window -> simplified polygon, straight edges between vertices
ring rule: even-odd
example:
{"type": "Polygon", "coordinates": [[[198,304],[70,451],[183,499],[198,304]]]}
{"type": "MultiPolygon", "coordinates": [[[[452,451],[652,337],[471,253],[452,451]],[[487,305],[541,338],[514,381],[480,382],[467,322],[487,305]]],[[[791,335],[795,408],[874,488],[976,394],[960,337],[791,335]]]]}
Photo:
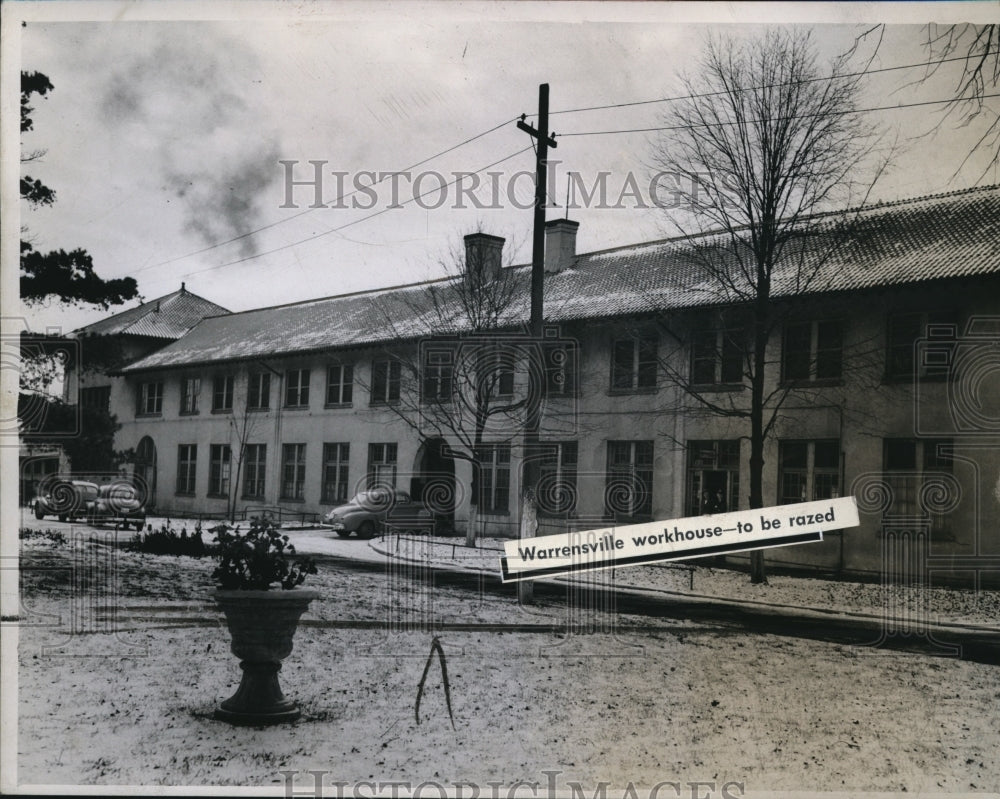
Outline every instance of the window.
{"type": "Polygon", "coordinates": [[[372,369],[372,383],[370,404],[376,405],[399,401],[400,395],[400,362],[395,360],[385,359],[373,362],[372,369]]]}
{"type": "Polygon", "coordinates": [[[339,503],[348,500],[348,483],[349,443],[325,443],[323,453],[323,481],[321,501],[325,503],[339,503]]]}
{"type": "MultiPolygon", "coordinates": [[[[556,344],[545,347],[545,365],[546,397],[573,396],[577,393],[577,347],[573,344],[556,344]]],[[[652,385],[655,385],[655,363],[652,374],[652,385]]]]}
{"type": "Polygon", "coordinates": [[[799,321],[786,323],[784,330],[782,357],[782,376],[784,381],[835,380],[842,376],[842,322],[838,320],[824,320],[822,321],[799,321]]]}
{"type": "Polygon", "coordinates": [[[544,445],[547,449],[539,467],[538,492],[538,508],[540,514],[548,516],[559,516],[572,513],[576,510],[577,488],[577,464],[578,444],[574,441],[550,443],[544,445]]]}
{"type": "Polygon", "coordinates": [[[162,413],[163,388],[163,382],[146,382],[140,384],[137,396],[137,415],[158,415],[162,413]]]}
{"type": "Polygon", "coordinates": [[[641,440],[637,441],[608,441],[605,502],[607,513],[616,520],[650,520],[652,513],[653,440],[641,440]]]}
{"type": "Polygon", "coordinates": [[[178,461],[176,494],[192,495],[195,493],[196,477],[197,445],[193,444],[182,445],[178,446],[178,461]]]}
{"type": "MultiPolygon", "coordinates": [[[[437,402],[447,402],[452,399],[454,384],[455,354],[454,348],[450,346],[430,345],[422,348],[422,371],[421,398],[424,403],[437,402]]],[[[396,398],[398,400],[398,387],[396,398]]]]}
{"type": "Polygon", "coordinates": [[[367,488],[382,487],[395,488],[397,461],[397,443],[375,443],[369,444],[368,457],[367,488]]]}
{"type": "Polygon", "coordinates": [[[110,400],[111,386],[84,388],[80,390],[80,402],[83,407],[106,411],[110,410],[110,400]]]}
{"type": "Polygon", "coordinates": [[[305,456],[306,444],[284,444],[282,454],[282,475],[281,498],[285,499],[300,500],[304,498],[305,473],[305,456]]]}
{"type": "Polygon", "coordinates": [[[271,375],[267,372],[252,372],[248,378],[248,392],[247,407],[251,410],[259,410],[268,409],[270,404],[270,379],[271,375]]]}
{"type": "Polygon", "coordinates": [[[476,448],[476,456],[479,464],[478,487],[478,506],[481,513],[502,515],[509,513],[510,495],[510,444],[487,444],[476,448]]]}
{"type": "Polygon", "coordinates": [[[230,485],[231,461],[231,451],[229,445],[210,445],[210,466],[208,495],[213,496],[223,496],[228,497],[230,485]]]}
{"type": "Polygon", "coordinates": [[[612,367],[611,390],[616,391],[627,391],[641,389],[652,389],[656,387],[657,369],[657,336],[644,336],[624,338],[614,341],[612,347],[612,367]]]}
{"type": "Polygon", "coordinates": [[[720,318],[710,317],[700,321],[692,333],[691,344],[691,383],[695,385],[742,385],[744,376],[745,327],[731,322],[727,324],[720,318]]]}
{"type": "MultiPolygon", "coordinates": [[[[942,483],[942,475],[950,475],[953,471],[953,460],[950,454],[954,442],[950,439],[906,439],[886,438],[883,444],[883,456],[884,478],[890,489],[891,506],[887,511],[888,515],[930,518],[932,535],[950,536],[950,514],[935,513],[924,506],[928,495],[938,493],[928,491],[926,487],[931,482],[942,483]]],[[[951,481],[943,482],[943,489],[950,489],[951,481]]]]}
{"type": "Polygon", "coordinates": [[[787,504],[840,497],[840,441],[836,439],[818,441],[784,440],[779,442],[779,504],[787,504]]]}
{"type": "Polygon", "coordinates": [[[286,374],[285,407],[292,408],[309,407],[309,393],[310,369],[298,369],[296,370],[288,370],[286,374]]]}
{"type": "Polygon", "coordinates": [[[184,415],[198,414],[198,398],[200,391],[200,379],[188,377],[181,380],[181,402],[180,413],[184,415]]]}
{"type": "Polygon", "coordinates": [[[243,493],[244,497],[261,499],[265,496],[266,444],[248,444],[245,449],[244,460],[244,482],[243,493]]]}
{"type": "Polygon", "coordinates": [[[328,369],[327,378],[326,405],[351,405],[353,394],[353,365],[330,365],[328,369]]]}
{"type": "Polygon", "coordinates": [[[213,380],[213,393],[212,408],[213,412],[231,412],[233,407],[234,379],[233,375],[216,375],[213,380]]]}
{"type": "Polygon", "coordinates": [[[688,472],[686,512],[691,515],[711,514],[738,510],[740,498],[740,441],[736,439],[724,440],[689,441],[687,445],[688,472]]]}
{"type": "Polygon", "coordinates": [[[484,398],[488,399],[512,397],[514,393],[514,352],[508,348],[503,348],[495,344],[490,344],[482,347],[477,354],[476,369],[478,388],[484,398]]]}
{"type": "Polygon", "coordinates": [[[949,374],[950,352],[955,346],[958,324],[958,314],[950,311],[912,312],[893,314],[888,319],[886,377],[890,380],[905,380],[945,378],[949,374]],[[920,340],[924,340],[928,343],[921,363],[917,363],[916,348],[920,340]]]}

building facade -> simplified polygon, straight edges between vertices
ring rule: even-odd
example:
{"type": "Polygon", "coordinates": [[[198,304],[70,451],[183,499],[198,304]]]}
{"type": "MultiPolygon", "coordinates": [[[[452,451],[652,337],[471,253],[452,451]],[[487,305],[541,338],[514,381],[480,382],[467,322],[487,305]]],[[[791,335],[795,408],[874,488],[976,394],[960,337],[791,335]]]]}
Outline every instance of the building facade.
{"type": "MultiPolygon", "coordinates": [[[[541,533],[748,508],[749,467],[745,327],[739,307],[707,289],[691,253],[700,242],[682,238],[587,254],[575,253],[576,223],[558,219],[547,226],[546,329],[542,342],[526,336],[529,267],[499,267],[501,240],[481,234],[467,237],[467,273],[456,278],[205,318],[174,342],[127,365],[111,393],[110,404],[122,425],[119,445],[144,453],[140,476],[160,513],[224,513],[267,506],[320,515],[361,489],[379,484],[410,492],[460,531],[473,517],[486,534],[516,536],[524,418],[539,398],[541,533]],[[492,291],[505,297],[487,326],[474,323],[467,298],[492,291]]],[[[768,562],[849,574],[877,574],[886,568],[888,551],[906,541],[935,574],[976,582],[1000,577],[1000,523],[1000,402],[995,367],[1000,318],[1000,189],[993,187],[878,206],[861,214],[868,236],[823,264],[806,292],[775,273],[775,324],[767,344],[767,435],[764,478],[766,505],[855,495],[863,525],[828,535],[822,543],[772,550],[768,562]]]]}
{"type": "MultiPolygon", "coordinates": [[[[187,290],[183,282],[180,289],[164,296],[145,302],[77,330],[70,335],[75,344],[75,357],[66,367],[63,386],[64,401],[94,411],[115,413],[119,403],[118,397],[130,390],[117,372],[122,365],[137,361],[179,339],[204,317],[229,313],[227,309],[187,290]]],[[[141,478],[155,471],[150,454],[143,450],[136,453],[132,468],[141,478]]],[[[75,476],[102,482],[114,475],[82,474],[79,468],[74,468],[75,476]]],[[[133,416],[132,412],[116,416],[120,422],[130,422],[133,416]]]]}

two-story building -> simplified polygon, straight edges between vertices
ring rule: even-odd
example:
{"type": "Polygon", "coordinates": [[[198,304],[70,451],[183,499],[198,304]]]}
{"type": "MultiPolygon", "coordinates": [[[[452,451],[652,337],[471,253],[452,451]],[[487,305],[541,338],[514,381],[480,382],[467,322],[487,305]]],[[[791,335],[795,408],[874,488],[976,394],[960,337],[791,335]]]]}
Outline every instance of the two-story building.
{"type": "MultiPolygon", "coordinates": [[[[467,274],[446,279],[208,317],[174,342],[128,365],[110,402],[122,426],[119,445],[145,453],[144,477],[161,512],[225,512],[232,506],[269,505],[320,513],[375,482],[410,491],[462,528],[470,519],[473,497],[486,533],[516,535],[523,419],[531,392],[539,393],[542,443],[540,498],[547,532],[599,522],[661,519],[748,507],[747,330],[742,313],[700,270],[694,252],[712,237],[678,238],[583,254],[575,252],[577,223],[558,219],[547,225],[545,295],[546,338],[536,343],[525,335],[531,267],[499,268],[502,240],[482,233],[467,237],[467,274]],[[515,286],[490,332],[470,323],[462,299],[499,281],[515,286]],[[490,374],[488,398],[474,394],[490,374]]],[[[800,273],[776,271],[772,294],[775,321],[767,346],[764,501],[777,504],[855,494],[864,523],[814,545],[773,550],[768,560],[845,573],[879,573],[897,533],[918,536],[929,569],[972,580],[1000,578],[1000,349],[1000,187],[989,187],[875,206],[858,216],[864,235],[821,260],[804,287],[800,273]]]]}
{"type": "MultiPolygon", "coordinates": [[[[28,354],[50,348],[63,353],[62,398],[66,404],[81,408],[107,412],[111,410],[112,388],[123,379],[113,374],[125,364],[139,359],[180,338],[206,315],[229,313],[226,309],[187,290],[183,282],[179,290],[149,301],[145,301],[72,332],[68,337],[40,338],[39,345],[28,350],[28,354]]],[[[70,464],[60,444],[22,443],[19,464],[21,504],[29,502],[46,478],[73,471],[77,478],[107,479],[110,475],[90,474],[70,464]]],[[[54,432],[70,436],[80,423],[78,418],[73,425],[54,432]]],[[[146,453],[139,453],[138,467],[145,470],[146,453]]]]}

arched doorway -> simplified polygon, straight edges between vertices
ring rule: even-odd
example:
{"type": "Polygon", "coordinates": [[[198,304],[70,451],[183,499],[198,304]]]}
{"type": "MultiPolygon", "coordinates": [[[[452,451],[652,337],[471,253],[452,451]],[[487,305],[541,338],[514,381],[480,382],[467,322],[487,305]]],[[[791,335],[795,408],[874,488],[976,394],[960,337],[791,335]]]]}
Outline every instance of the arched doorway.
{"type": "Polygon", "coordinates": [[[436,532],[447,533],[454,529],[456,498],[455,466],[445,441],[439,437],[423,441],[416,455],[410,491],[412,498],[423,503],[434,515],[436,532]]]}
{"type": "Polygon", "coordinates": [[[156,503],[156,480],[157,476],[156,459],[156,450],[154,442],[149,436],[145,436],[140,441],[136,450],[135,463],[136,488],[140,491],[140,495],[145,494],[145,504],[147,509],[154,508],[156,503]]]}

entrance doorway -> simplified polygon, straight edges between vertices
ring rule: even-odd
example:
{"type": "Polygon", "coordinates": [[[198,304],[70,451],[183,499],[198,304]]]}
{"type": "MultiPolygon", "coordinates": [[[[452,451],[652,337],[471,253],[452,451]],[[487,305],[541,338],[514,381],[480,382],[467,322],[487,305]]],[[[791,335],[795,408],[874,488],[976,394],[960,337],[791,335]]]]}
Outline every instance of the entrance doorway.
{"type": "Polygon", "coordinates": [[[410,491],[412,499],[422,502],[434,516],[436,533],[448,533],[454,529],[456,496],[455,469],[454,459],[450,454],[446,442],[440,438],[433,438],[423,442],[417,453],[410,491]]]}
{"type": "Polygon", "coordinates": [[[685,512],[689,515],[698,515],[731,511],[739,509],[739,440],[689,442],[687,506],[685,512]]]}

